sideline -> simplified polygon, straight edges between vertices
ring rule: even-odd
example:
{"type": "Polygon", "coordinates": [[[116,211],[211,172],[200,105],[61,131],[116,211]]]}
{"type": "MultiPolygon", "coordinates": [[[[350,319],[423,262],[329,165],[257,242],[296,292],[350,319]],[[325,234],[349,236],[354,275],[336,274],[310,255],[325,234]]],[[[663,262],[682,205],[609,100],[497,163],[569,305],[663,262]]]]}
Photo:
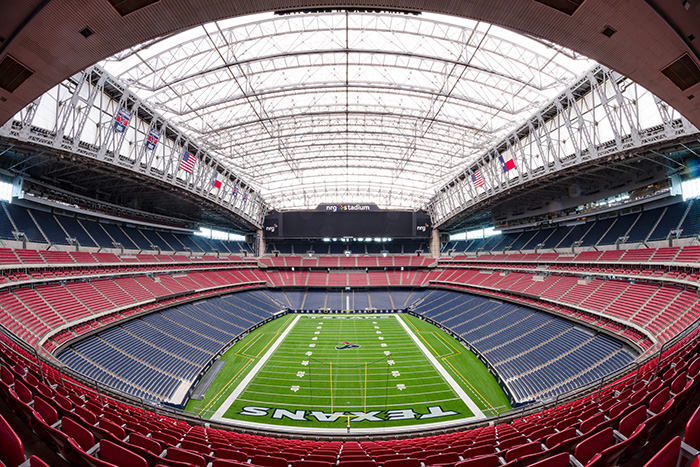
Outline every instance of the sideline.
{"type": "Polygon", "coordinates": [[[237,398],[243,391],[249,383],[255,376],[294,327],[302,315],[299,314],[285,330],[264,355],[244,378],[213,415],[210,420],[221,421],[223,416],[237,398]]]}
{"type": "Polygon", "coordinates": [[[481,419],[487,418],[484,414],[455,380],[452,376],[436,359],[404,321],[399,314],[394,315],[406,332],[420,349],[458,396],[462,399],[472,412],[476,418],[481,419]]]}

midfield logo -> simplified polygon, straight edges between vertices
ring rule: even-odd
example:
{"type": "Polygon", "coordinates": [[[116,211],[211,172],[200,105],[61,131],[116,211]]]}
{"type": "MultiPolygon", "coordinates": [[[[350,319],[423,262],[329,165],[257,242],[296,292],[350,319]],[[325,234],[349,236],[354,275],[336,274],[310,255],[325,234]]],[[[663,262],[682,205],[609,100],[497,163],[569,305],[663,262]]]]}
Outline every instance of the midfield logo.
{"type": "Polygon", "coordinates": [[[360,348],[360,345],[356,344],[353,344],[349,342],[343,342],[343,345],[335,346],[336,350],[343,350],[347,349],[360,348]]]}

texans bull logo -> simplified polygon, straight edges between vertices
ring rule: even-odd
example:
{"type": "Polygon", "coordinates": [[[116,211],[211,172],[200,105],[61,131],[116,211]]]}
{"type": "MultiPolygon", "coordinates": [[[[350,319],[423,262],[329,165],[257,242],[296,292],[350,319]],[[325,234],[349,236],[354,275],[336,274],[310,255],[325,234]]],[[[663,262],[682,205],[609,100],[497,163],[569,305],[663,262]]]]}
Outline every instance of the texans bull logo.
{"type": "Polygon", "coordinates": [[[360,348],[360,345],[351,343],[349,342],[343,342],[343,345],[336,346],[335,348],[338,350],[343,350],[347,349],[360,348]]]}

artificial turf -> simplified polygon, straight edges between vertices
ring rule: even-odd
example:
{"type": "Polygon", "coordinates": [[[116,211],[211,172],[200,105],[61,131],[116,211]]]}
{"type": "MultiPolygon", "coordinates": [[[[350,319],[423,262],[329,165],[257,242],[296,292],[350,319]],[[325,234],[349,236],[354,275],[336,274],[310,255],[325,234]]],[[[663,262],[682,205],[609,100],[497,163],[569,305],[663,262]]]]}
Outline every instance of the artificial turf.
{"type": "MultiPolygon", "coordinates": [[[[291,425],[305,427],[344,428],[350,420],[352,427],[375,428],[417,424],[468,418],[474,415],[410,337],[394,314],[365,315],[361,314],[309,314],[301,316],[284,340],[224,414],[224,418],[277,425],[291,425]]],[[[399,316],[481,410],[488,416],[510,408],[507,399],[493,377],[479,360],[457,341],[430,324],[408,314],[399,316]]],[[[190,401],[186,409],[209,419],[297,315],[288,314],[257,329],[230,349],[222,358],[227,362],[202,401],[190,401]]]]}

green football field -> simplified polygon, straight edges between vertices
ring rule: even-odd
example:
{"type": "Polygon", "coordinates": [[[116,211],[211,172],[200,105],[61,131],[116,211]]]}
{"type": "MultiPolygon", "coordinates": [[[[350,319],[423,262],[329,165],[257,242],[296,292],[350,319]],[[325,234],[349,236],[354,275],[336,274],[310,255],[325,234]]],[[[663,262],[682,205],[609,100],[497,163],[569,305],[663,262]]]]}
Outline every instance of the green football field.
{"type": "Polygon", "coordinates": [[[379,428],[439,422],[489,416],[510,409],[507,399],[493,377],[475,356],[441,330],[408,314],[348,315],[288,314],[257,329],[230,349],[222,358],[226,363],[202,401],[190,401],[186,409],[207,418],[311,428],[315,427],[344,429],[349,422],[352,428],[379,428]]]}

